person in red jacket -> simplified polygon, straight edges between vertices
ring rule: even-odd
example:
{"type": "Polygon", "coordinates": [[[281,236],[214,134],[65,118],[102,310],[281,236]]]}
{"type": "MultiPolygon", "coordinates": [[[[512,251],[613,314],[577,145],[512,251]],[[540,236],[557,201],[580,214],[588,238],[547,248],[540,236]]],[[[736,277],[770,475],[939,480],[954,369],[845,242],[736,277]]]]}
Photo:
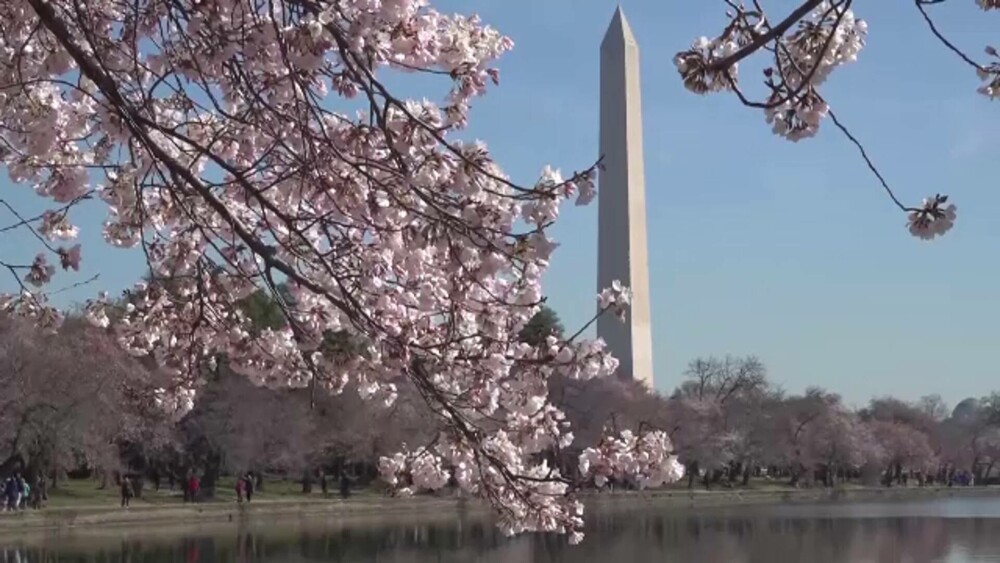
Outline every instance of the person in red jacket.
{"type": "Polygon", "coordinates": [[[246,481],[244,477],[240,476],[237,480],[236,486],[237,502],[241,503],[243,502],[246,490],[246,481]]]}
{"type": "Polygon", "coordinates": [[[189,480],[188,487],[191,502],[196,502],[198,498],[198,494],[200,490],[200,481],[196,475],[192,475],[189,480]]]}

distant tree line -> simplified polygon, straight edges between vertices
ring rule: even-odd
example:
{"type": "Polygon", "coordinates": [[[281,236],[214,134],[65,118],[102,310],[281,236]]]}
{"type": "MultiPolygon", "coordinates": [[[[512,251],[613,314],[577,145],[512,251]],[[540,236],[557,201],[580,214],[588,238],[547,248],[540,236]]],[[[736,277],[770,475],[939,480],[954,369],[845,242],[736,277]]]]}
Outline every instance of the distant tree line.
{"type": "MultiPolygon", "coordinates": [[[[299,479],[308,493],[319,479],[346,475],[363,485],[375,481],[378,457],[398,451],[402,445],[430,443],[441,429],[415,389],[400,387],[398,400],[388,409],[361,399],[353,383],[336,395],[305,389],[272,389],[253,386],[247,378],[228,369],[224,357],[203,369],[204,386],[191,411],[177,420],[157,408],[154,390],[163,378],[151,358],[132,358],[119,348],[110,334],[72,316],[58,333],[50,334],[14,319],[0,319],[0,475],[18,471],[33,477],[44,476],[54,488],[66,476],[93,476],[105,487],[127,474],[155,487],[171,486],[196,473],[210,496],[220,475],[249,472],[299,479]]],[[[669,395],[650,393],[638,383],[606,379],[583,381],[556,378],[550,382],[550,394],[567,415],[578,444],[593,444],[607,426],[626,428],[648,425],[668,430],[688,475],[686,486],[746,486],[757,476],[793,484],[833,486],[846,480],[883,485],[949,483],[959,476],[984,484],[1000,471],[1000,394],[963,402],[951,413],[938,396],[907,402],[889,397],[873,399],[863,410],[849,409],[838,395],[819,389],[789,395],[768,381],[765,365],[754,357],[699,358],[691,362],[682,383],[669,395]]],[[[546,306],[520,333],[525,342],[537,345],[564,330],[556,314],[546,306]]],[[[246,309],[260,330],[284,322],[271,299],[259,293],[246,299],[246,309]]],[[[348,333],[335,333],[324,343],[348,361],[365,348],[348,333]]],[[[572,475],[579,451],[572,448],[544,453],[564,472],[572,475]]]]}

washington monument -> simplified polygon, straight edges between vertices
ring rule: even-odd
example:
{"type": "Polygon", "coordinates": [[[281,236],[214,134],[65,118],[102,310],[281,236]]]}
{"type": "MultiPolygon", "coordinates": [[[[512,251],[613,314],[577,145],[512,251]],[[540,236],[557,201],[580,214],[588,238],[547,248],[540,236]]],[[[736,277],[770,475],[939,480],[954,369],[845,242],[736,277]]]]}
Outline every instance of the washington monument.
{"type": "Polygon", "coordinates": [[[625,324],[612,315],[603,315],[598,319],[597,332],[620,362],[619,371],[621,376],[644,382],[651,390],[654,384],[653,375],[648,270],[645,188],[640,87],[639,49],[627,20],[619,6],[613,17],[600,48],[600,118],[599,147],[603,168],[599,174],[598,291],[611,285],[614,280],[619,280],[633,291],[632,303],[625,324]]]}

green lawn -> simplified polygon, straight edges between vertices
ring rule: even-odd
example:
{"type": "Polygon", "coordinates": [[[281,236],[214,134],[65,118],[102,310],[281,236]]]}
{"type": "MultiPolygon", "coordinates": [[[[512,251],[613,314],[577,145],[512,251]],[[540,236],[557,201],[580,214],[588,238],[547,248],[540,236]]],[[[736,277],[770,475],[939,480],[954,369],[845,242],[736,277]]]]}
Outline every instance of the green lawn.
{"type": "MultiPolygon", "coordinates": [[[[99,488],[99,482],[92,479],[67,479],[59,482],[58,489],[49,489],[49,500],[46,506],[52,508],[116,506],[120,503],[119,488],[110,482],[106,489],[99,488]]],[[[324,500],[318,484],[313,486],[313,493],[306,495],[301,492],[301,484],[297,481],[273,478],[265,481],[263,492],[256,492],[253,500],[263,502],[299,502],[324,500]]],[[[171,492],[164,482],[160,491],[156,491],[149,482],[143,488],[141,499],[132,499],[131,504],[137,507],[179,505],[183,503],[183,496],[179,485],[171,492]]],[[[769,492],[792,491],[785,480],[752,479],[747,487],[738,486],[730,488],[720,485],[712,486],[711,493],[740,492],[769,492]]],[[[207,503],[236,503],[235,477],[224,477],[218,482],[215,498],[207,503]]],[[[352,489],[352,498],[384,498],[383,494],[375,489],[352,489]]],[[[687,493],[685,481],[655,491],[664,492],[687,493]]],[[[339,490],[336,483],[331,480],[328,488],[330,497],[339,498],[339,490]]],[[[861,485],[854,483],[838,484],[838,489],[864,489],[861,485]]],[[[702,484],[696,481],[692,493],[706,493],[702,484]]]]}
{"type": "MultiPolygon", "coordinates": [[[[49,499],[46,506],[53,508],[109,505],[114,506],[120,503],[119,488],[111,481],[106,488],[101,489],[99,481],[91,479],[64,479],[59,482],[57,488],[48,490],[49,499]]],[[[313,494],[302,494],[300,482],[280,479],[265,480],[263,492],[255,492],[253,501],[294,501],[321,500],[323,496],[318,485],[314,485],[313,494]]],[[[153,506],[183,503],[183,494],[178,484],[172,492],[163,482],[159,491],[155,490],[151,483],[146,483],[142,491],[142,499],[133,498],[131,504],[137,506],[153,506]]],[[[217,485],[215,499],[205,502],[220,503],[231,503],[236,501],[235,477],[221,478],[217,485]]],[[[372,491],[360,489],[352,491],[352,496],[370,496],[378,494],[372,491]]],[[[329,482],[329,496],[339,495],[339,490],[333,482],[329,482]]]]}

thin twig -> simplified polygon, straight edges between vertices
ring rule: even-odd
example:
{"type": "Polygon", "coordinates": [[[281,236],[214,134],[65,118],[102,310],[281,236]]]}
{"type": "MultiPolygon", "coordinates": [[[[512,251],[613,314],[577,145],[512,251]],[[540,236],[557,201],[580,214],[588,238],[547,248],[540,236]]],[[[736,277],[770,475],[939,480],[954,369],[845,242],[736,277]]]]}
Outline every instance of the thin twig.
{"type": "Polygon", "coordinates": [[[881,185],[897,207],[906,212],[915,211],[919,210],[907,207],[900,202],[882,175],[868,155],[866,150],[861,143],[836,116],[832,110],[829,110],[829,116],[835,125],[857,148],[870,171],[876,176],[881,185]]]}
{"type": "Polygon", "coordinates": [[[950,50],[966,63],[978,70],[982,70],[983,66],[974,61],[961,50],[948,40],[938,29],[930,16],[924,7],[925,4],[938,4],[944,0],[914,0],[915,6],[920,12],[932,33],[941,42],[950,50]]]}

